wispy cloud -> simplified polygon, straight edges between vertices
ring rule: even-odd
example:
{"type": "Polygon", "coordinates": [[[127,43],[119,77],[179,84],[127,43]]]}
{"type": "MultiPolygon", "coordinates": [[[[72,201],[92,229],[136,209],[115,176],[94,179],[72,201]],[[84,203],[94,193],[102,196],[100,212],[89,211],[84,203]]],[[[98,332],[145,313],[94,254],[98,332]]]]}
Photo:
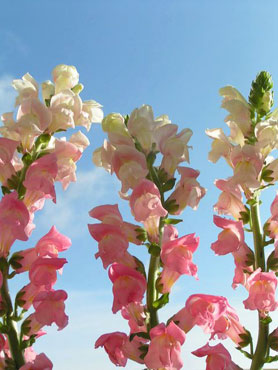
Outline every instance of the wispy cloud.
{"type": "Polygon", "coordinates": [[[12,81],[14,78],[12,76],[3,74],[5,75],[0,76],[0,115],[6,112],[12,111],[14,108],[14,102],[16,94],[15,90],[13,89],[11,85],[12,81]]]}

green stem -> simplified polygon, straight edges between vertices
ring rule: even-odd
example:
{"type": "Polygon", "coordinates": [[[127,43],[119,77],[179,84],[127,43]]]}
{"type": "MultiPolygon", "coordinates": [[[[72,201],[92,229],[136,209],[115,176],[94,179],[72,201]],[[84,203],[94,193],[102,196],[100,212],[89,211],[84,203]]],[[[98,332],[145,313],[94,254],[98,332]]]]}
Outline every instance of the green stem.
{"type": "MultiPolygon", "coordinates": [[[[257,200],[255,204],[251,206],[251,217],[253,234],[255,257],[255,269],[261,268],[262,272],[266,271],[264,249],[263,236],[260,218],[259,203],[259,195],[257,194],[254,199],[257,200]]],[[[265,362],[265,358],[267,353],[267,345],[269,329],[269,325],[262,322],[259,314],[258,318],[259,322],[259,326],[258,339],[256,348],[252,362],[250,370],[262,370],[265,362]]]]}
{"type": "Polygon", "coordinates": [[[159,323],[157,311],[153,306],[154,301],[158,298],[158,293],[155,285],[159,269],[160,261],[160,257],[151,256],[148,274],[147,293],[147,307],[150,315],[149,328],[150,329],[154,327],[159,323]]]}
{"type": "Polygon", "coordinates": [[[5,323],[8,329],[7,334],[9,343],[9,347],[15,364],[15,368],[18,369],[25,364],[23,353],[20,347],[20,343],[18,335],[16,322],[12,318],[13,311],[13,307],[9,292],[8,283],[7,279],[8,269],[5,271],[3,271],[3,284],[1,290],[2,299],[5,303],[6,308],[5,323]]]}

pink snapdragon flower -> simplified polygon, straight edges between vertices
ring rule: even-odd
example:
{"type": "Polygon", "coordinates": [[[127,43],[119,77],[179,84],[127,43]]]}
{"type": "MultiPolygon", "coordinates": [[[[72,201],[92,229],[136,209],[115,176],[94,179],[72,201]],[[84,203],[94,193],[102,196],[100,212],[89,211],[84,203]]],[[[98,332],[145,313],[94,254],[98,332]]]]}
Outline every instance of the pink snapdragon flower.
{"type": "Polygon", "coordinates": [[[52,363],[47,356],[43,353],[40,354],[39,355],[38,354],[34,360],[35,361],[27,362],[25,365],[21,366],[19,370],[51,370],[53,369],[53,365],[52,363]]]}
{"type": "Polygon", "coordinates": [[[237,251],[242,243],[244,243],[244,236],[243,223],[240,221],[235,221],[227,219],[214,215],[213,220],[216,226],[220,227],[224,229],[218,236],[218,240],[211,245],[211,249],[218,255],[223,255],[237,251]]]}
{"type": "Polygon", "coordinates": [[[167,215],[167,211],[163,207],[161,203],[161,199],[159,190],[154,183],[147,179],[143,179],[135,188],[132,193],[130,199],[130,205],[132,213],[137,221],[143,223],[146,230],[149,235],[150,239],[155,242],[158,240],[159,230],[159,225],[160,217],[164,217],[167,215]]]}
{"type": "Polygon", "coordinates": [[[216,180],[215,183],[216,187],[222,191],[219,197],[217,202],[214,206],[214,210],[219,214],[225,214],[232,215],[238,221],[241,217],[240,212],[245,212],[246,210],[243,204],[242,199],[241,189],[239,185],[235,185],[229,180],[216,180]]]}
{"type": "Polygon", "coordinates": [[[54,321],[58,327],[58,330],[62,330],[68,323],[68,317],[65,313],[65,304],[64,302],[67,298],[67,293],[62,290],[55,290],[57,291],[51,290],[53,291],[43,291],[37,294],[33,301],[33,304],[35,311],[34,315],[37,321],[43,325],[51,325],[54,321]]]}
{"type": "Polygon", "coordinates": [[[38,257],[36,261],[31,265],[29,272],[29,276],[31,283],[37,286],[44,286],[46,290],[51,290],[53,286],[57,280],[57,275],[56,271],[59,270],[60,274],[62,272],[62,268],[67,261],[65,258],[60,258],[50,257],[48,258],[38,257]]]}
{"type": "Polygon", "coordinates": [[[147,332],[147,329],[145,321],[146,319],[145,307],[142,303],[138,302],[131,302],[126,306],[122,308],[121,313],[124,319],[128,320],[129,328],[130,326],[130,331],[131,333],[142,332],[147,332]]]}
{"type": "Polygon", "coordinates": [[[112,312],[115,313],[132,302],[141,302],[146,289],[146,280],[142,274],[134,269],[124,265],[117,263],[115,263],[110,266],[108,273],[109,277],[113,284],[113,291],[114,299],[113,303],[112,312]]]}
{"type": "Polygon", "coordinates": [[[121,332],[115,332],[111,333],[105,334],[99,337],[95,344],[95,348],[102,347],[104,347],[105,350],[108,355],[111,362],[117,366],[120,366],[125,367],[127,360],[127,358],[124,352],[124,345],[127,340],[128,342],[128,338],[126,334],[121,332]]]}
{"type": "Polygon", "coordinates": [[[37,160],[31,164],[26,173],[26,177],[23,183],[27,190],[24,200],[24,202],[28,208],[38,200],[42,198],[50,197],[56,203],[56,194],[54,184],[55,179],[58,173],[57,158],[55,154],[47,154],[37,160]]]}
{"type": "Polygon", "coordinates": [[[192,258],[193,254],[196,250],[199,244],[199,238],[194,236],[196,234],[188,234],[188,235],[178,238],[169,241],[162,244],[161,259],[164,265],[162,273],[160,278],[160,282],[163,286],[161,292],[164,293],[170,292],[170,290],[173,284],[178,278],[180,276],[184,274],[194,276],[197,280],[197,266],[192,262],[192,258]]]}
{"type": "Polygon", "coordinates": [[[274,239],[275,255],[277,258],[278,254],[278,195],[277,193],[271,205],[271,209],[270,207],[271,213],[271,217],[267,220],[266,224],[268,224],[267,227],[268,233],[269,231],[269,236],[274,239]]]}
{"type": "Polygon", "coordinates": [[[71,239],[66,236],[62,234],[57,230],[55,226],[52,226],[49,232],[40,239],[37,243],[35,247],[36,253],[42,257],[48,256],[49,257],[58,257],[58,253],[67,250],[71,245],[71,239]]]}
{"type": "Polygon", "coordinates": [[[206,370],[239,370],[240,368],[232,361],[231,356],[224,346],[220,343],[215,346],[211,346],[207,343],[206,345],[192,352],[192,354],[193,354],[198,357],[202,357],[207,356],[206,361],[206,370]]]}
{"type": "Polygon", "coordinates": [[[17,259],[17,261],[21,266],[20,268],[16,268],[15,270],[17,273],[21,273],[27,271],[29,271],[30,268],[33,263],[38,258],[38,254],[35,248],[30,248],[25,250],[24,250],[16,253],[16,257],[19,257],[19,259],[17,259]]]}
{"type": "Polygon", "coordinates": [[[196,210],[201,199],[206,194],[206,189],[200,186],[199,182],[195,179],[199,176],[200,172],[188,167],[177,167],[178,171],[181,176],[180,180],[177,184],[174,191],[171,195],[169,199],[171,200],[175,200],[179,207],[177,211],[171,213],[178,215],[184,210],[186,206],[189,206],[195,210],[196,210]]]}
{"type": "Polygon", "coordinates": [[[52,119],[52,115],[49,109],[42,103],[41,103],[39,99],[35,98],[30,98],[22,101],[19,107],[17,114],[17,119],[19,124],[25,120],[33,122],[41,132],[46,130],[50,124],[52,119]]]}
{"type": "Polygon", "coordinates": [[[275,299],[275,292],[277,285],[277,277],[273,271],[269,272],[262,272],[260,267],[251,274],[247,280],[247,288],[249,292],[249,297],[243,302],[246,309],[255,310],[259,310],[261,317],[266,317],[269,311],[273,311],[277,309],[278,305],[277,301],[275,299]]]}
{"type": "Polygon", "coordinates": [[[144,154],[140,152],[134,147],[126,145],[118,145],[117,150],[113,153],[112,160],[112,168],[115,173],[122,184],[121,192],[125,193],[130,189],[128,188],[134,189],[140,182],[143,179],[147,176],[148,172],[146,160],[144,154]]]}
{"type": "Polygon", "coordinates": [[[247,282],[247,280],[250,275],[254,270],[254,267],[247,262],[250,261],[250,257],[252,257],[252,250],[245,244],[247,243],[241,243],[239,249],[234,252],[232,252],[234,258],[235,266],[235,273],[232,286],[235,289],[238,285],[239,284],[246,286],[247,282]]]}
{"type": "Polygon", "coordinates": [[[40,292],[45,290],[45,286],[39,285],[41,286],[38,286],[32,283],[29,283],[21,289],[18,293],[16,298],[17,302],[18,305],[24,309],[27,310],[30,308],[33,303],[34,299],[40,292]]]}
{"type": "Polygon", "coordinates": [[[185,161],[189,163],[189,152],[188,150],[189,146],[187,145],[192,135],[192,130],[187,128],[183,130],[177,134],[178,126],[170,123],[166,123],[159,126],[155,131],[154,136],[158,147],[163,156],[161,167],[167,172],[170,177],[172,177],[179,163],[185,161]]]}
{"type": "Polygon", "coordinates": [[[260,186],[259,175],[262,169],[264,159],[258,148],[252,145],[245,144],[242,148],[240,146],[234,147],[234,148],[231,154],[231,159],[232,165],[234,169],[234,175],[231,181],[235,184],[241,185],[244,189],[247,188],[252,191],[260,186]]]}
{"type": "Polygon", "coordinates": [[[162,323],[158,325],[150,330],[150,335],[151,341],[149,347],[148,352],[144,359],[146,366],[151,369],[158,369],[162,368],[166,370],[174,369],[179,370],[182,368],[183,364],[180,353],[181,351],[181,346],[184,342],[186,337],[185,333],[172,321],[167,327],[162,323]]]}
{"type": "Polygon", "coordinates": [[[9,139],[1,137],[0,140],[0,182],[5,186],[7,185],[7,181],[14,173],[15,175],[15,169],[12,163],[16,149],[20,142],[9,139]]]}
{"type": "Polygon", "coordinates": [[[228,164],[230,165],[230,155],[233,147],[228,138],[224,133],[222,129],[221,128],[217,128],[215,129],[208,129],[205,131],[208,136],[213,139],[213,141],[211,145],[211,150],[209,153],[208,158],[210,162],[216,163],[219,159],[220,157],[224,157],[228,164]]]}
{"type": "Polygon", "coordinates": [[[212,339],[215,335],[223,339],[227,337],[231,338],[237,345],[241,340],[239,334],[245,333],[244,327],[240,324],[239,319],[234,309],[229,304],[225,297],[202,294],[194,294],[189,297],[186,302],[185,307],[181,309],[178,313],[173,316],[173,321],[178,322],[178,326],[187,333],[189,331],[196,325],[200,326],[204,331],[206,333],[210,333],[212,339]]]}
{"type": "Polygon", "coordinates": [[[16,191],[12,192],[12,193],[4,195],[0,202],[0,257],[7,257],[9,253],[10,248],[16,239],[26,241],[29,235],[26,229],[30,219],[30,215],[24,203],[18,199],[18,195],[16,191]]]}

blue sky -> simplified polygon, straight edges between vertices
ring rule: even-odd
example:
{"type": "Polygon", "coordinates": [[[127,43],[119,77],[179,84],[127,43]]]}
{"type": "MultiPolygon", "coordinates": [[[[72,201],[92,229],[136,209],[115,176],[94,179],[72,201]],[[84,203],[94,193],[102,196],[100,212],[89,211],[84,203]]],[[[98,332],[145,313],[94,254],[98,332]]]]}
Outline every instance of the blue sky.
{"type": "MultiPolygon", "coordinates": [[[[277,21],[278,1],[240,0],[231,1],[201,0],[116,0],[44,1],[33,0],[23,1],[3,2],[0,17],[0,113],[11,111],[13,103],[13,92],[8,86],[13,78],[19,78],[28,71],[40,82],[49,78],[53,67],[61,63],[75,65],[80,74],[80,80],[85,86],[82,99],[95,99],[103,105],[105,114],[112,112],[129,113],[135,108],[145,103],[153,106],[155,115],[168,114],[173,123],[179,124],[180,129],[190,127],[194,133],[190,143],[194,148],[190,153],[192,167],[201,171],[200,182],[208,191],[197,212],[187,209],[184,214],[184,222],[179,228],[180,235],[194,232],[201,237],[200,246],[194,258],[199,268],[199,282],[189,277],[182,277],[174,288],[170,303],[161,315],[164,320],[181,308],[189,295],[196,292],[225,295],[238,310],[242,320],[250,330],[256,327],[256,316],[242,309],[242,302],[247,296],[242,288],[234,291],[230,288],[234,269],[231,256],[215,257],[210,248],[210,244],[217,239],[218,230],[212,223],[212,206],[217,201],[218,193],[213,184],[215,178],[224,178],[230,174],[223,161],[215,165],[206,161],[211,142],[204,133],[206,128],[224,127],[223,119],[226,114],[220,107],[221,100],[217,89],[227,84],[234,85],[247,97],[251,81],[260,70],[268,70],[273,76],[274,84],[278,85],[278,25],[277,21]]],[[[56,287],[67,289],[69,296],[67,310],[71,320],[69,326],[60,333],[51,327],[48,335],[38,341],[35,349],[39,352],[44,351],[54,363],[54,369],[61,370],[88,369],[114,369],[103,350],[93,350],[94,341],[103,333],[127,329],[126,324],[119,316],[111,313],[112,300],[111,285],[100,261],[93,258],[97,247],[87,231],[88,211],[96,205],[119,202],[116,195],[120,187],[118,181],[103,170],[94,168],[91,159],[93,150],[102,145],[104,136],[99,125],[93,125],[89,135],[91,145],[84,154],[78,166],[78,182],[64,192],[57,186],[58,198],[56,206],[50,203],[34,218],[37,227],[28,243],[20,243],[17,247],[30,247],[55,224],[60,231],[72,238],[73,245],[69,251],[63,255],[69,261],[56,287]]],[[[206,343],[209,338],[195,328],[187,337],[183,355],[185,368],[192,370],[204,370],[204,361],[190,355],[190,351],[206,343]]],[[[232,351],[233,360],[242,366],[247,366],[248,362],[236,351],[232,351]]],[[[128,205],[120,201],[120,209],[127,220],[128,216],[128,205]]],[[[126,368],[140,370],[140,365],[129,362],[126,368]]],[[[132,249],[146,262],[147,258],[137,247],[132,249]]],[[[276,189],[272,189],[265,201],[272,201],[276,189]]]]}

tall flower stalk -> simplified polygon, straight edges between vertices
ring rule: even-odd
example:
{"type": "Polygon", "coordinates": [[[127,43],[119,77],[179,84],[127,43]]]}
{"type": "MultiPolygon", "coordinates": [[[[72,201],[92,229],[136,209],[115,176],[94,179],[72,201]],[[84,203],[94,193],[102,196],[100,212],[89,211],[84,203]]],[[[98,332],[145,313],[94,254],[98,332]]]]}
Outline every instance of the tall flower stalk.
{"type": "Polygon", "coordinates": [[[248,101],[234,88],[230,86],[220,89],[220,93],[223,97],[222,107],[228,110],[229,114],[225,120],[231,131],[229,136],[225,135],[222,129],[207,130],[207,134],[213,139],[212,149],[208,158],[214,163],[222,156],[233,170],[233,175],[225,180],[216,180],[215,184],[222,192],[214,208],[217,213],[232,216],[236,221],[216,216],[214,218],[215,225],[224,229],[212,247],[216,254],[221,255],[232,253],[235,263],[235,275],[233,281],[233,288],[243,284],[249,294],[248,298],[243,302],[246,309],[258,311],[258,338],[255,346],[250,332],[242,336],[242,344],[238,349],[251,360],[250,370],[262,370],[265,364],[278,360],[278,356],[270,355],[270,349],[276,350],[276,330],[269,335],[269,327],[271,323],[271,312],[276,310],[278,306],[275,296],[275,292],[277,285],[277,219],[277,195],[271,206],[271,217],[262,225],[260,214],[260,194],[277,182],[277,160],[270,156],[271,152],[278,148],[278,121],[277,110],[270,111],[273,105],[273,83],[269,72],[260,72],[252,83],[248,101]],[[253,248],[248,247],[244,240],[244,234],[249,232],[253,234],[253,248]],[[274,248],[266,261],[265,248],[274,244],[274,248]],[[250,351],[246,351],[242,348],[250,345],[250,351]]]}
{"type": "Polygon", "coordinates": [[[92,122],[100,121],[102,117],[101,106],[94,101],[82,101],[79,95],[83,88],[79,81],[79,74],[74,66],[59,65],[53,69],[53,82],[49,81],[42,83],[42,102],[39,98],[39,85],[28,72],[22,78],[13,81],[13,86],[19,94],[16,98],[17,114],[14,120],[13,111],[2,115],[3,124],[0,128],[0,178],[3,197],[0,202],[0,285],[1,289],[0,300],[0,368],[25,370],[39,368],[52,369],[52,362],[43,354],[36,355],[31,345],[45,332],[41,329],[55,322],[60,331],[68,324],[68,317],[65,313],[65,302],[68,294],[63,290],[53,290],[57,278],[57,270],[61,272],[67,260],[58,256],[60,252],[66,251],[71,245],[70,239],[63,235],[53,226],[48,233],[41,238],[34,247],[12,253],[12,248],[16,240],[28,241],[34,227],[33,221],[36,211],[42,209],[47,198],[56,202],[55,182],[60,181],[65,191],[71,181],[76,181],[76,163],[89,143],[87,137],[80,131],[74,133],[69,139],[57,137],[57,133],[83,125],[89,131],[92,122]],[[9,292],[9,280],[24,272],[28,272],[30,281],[16,295],[9,292]],[[33,305],[34,311],[26,317],[27,312],[33,305]]]}

